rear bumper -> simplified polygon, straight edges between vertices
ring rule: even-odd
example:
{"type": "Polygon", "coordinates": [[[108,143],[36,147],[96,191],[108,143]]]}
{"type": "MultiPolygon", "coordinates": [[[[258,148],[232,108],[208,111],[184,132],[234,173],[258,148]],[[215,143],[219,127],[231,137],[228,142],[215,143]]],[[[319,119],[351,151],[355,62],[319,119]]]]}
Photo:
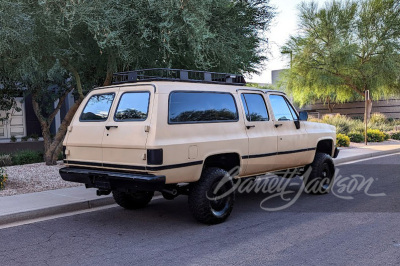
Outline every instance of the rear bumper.
{"type": "Polygon", "coordinates": [[[137,191],[139,190],[144,191],[153,191],[162,190],[165,185],[165,176],[159,175],[142,174],[108,171],[93,169],[70,167],[60,168],[59,172],[63,180],[73,182],[81,183],[85,184],[87,188],[91,187],[103,190],[137,191]]]}
{"type": "Polygon", "coordinates": [[[337,147],[336,147],[334,151],[334,153],[333,158],[337,158],[340,151],[337,147]]]}

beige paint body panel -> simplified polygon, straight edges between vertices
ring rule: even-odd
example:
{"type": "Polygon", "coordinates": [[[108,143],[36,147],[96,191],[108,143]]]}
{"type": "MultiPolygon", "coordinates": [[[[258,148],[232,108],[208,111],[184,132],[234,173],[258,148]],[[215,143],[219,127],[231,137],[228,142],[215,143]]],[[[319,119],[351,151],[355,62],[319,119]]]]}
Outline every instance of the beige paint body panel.
{"type": "Polygon", "coordinates": [[[301,122],[303,128],[304,127],[307,133],[308,138],[307,136],[308,145],[311,147],[316,147],[318,143],[319,142],[323,140],[329,140],[333,142],[331,155],[333,155],[335,147],[336,147],[336,128],[333,126],[325,124],[313,122],[307,122],[309,121],[305,122],[301,122]]]}
{"type": "Polygon", "coordinates": [[[69,152],[66,160],[101,163],[106,164],[104,169],[117,169],[120,165],[139,166],[133,171],[165,175],[167,183],[195,182],[200,178],[204,162],[209,156],[226,153],[233,153],[238,155],[241,165],[239,176],[246,176],[264,173],[270,171],[301,166],[311,163],[315,154],[315,150],[278,155],[266,156],[261,155],[312,148],[315,148],[320,140],[331,139],[335,145],[335,128],[327,125],[308,122],[301,122],[301,129],[296,129],[293,121],[278,121],[285,124],[275,129],[275,123],[268,97],[268,93],[258,90],[247,89],[245,93],[258,93],[263,95],[267,105],[270,121],[250,122],[246,120],[240,94],[245,87],[211,84],[174,82],[160,82],[150,83],[146,82],[113,86],[92,91],[83,102],[75,116],[63,144],[69,152]],[[193,91],[228,92],[232,94],[236,102],[239,118],[237,122],[202,123],[182,124],[168,124],[169,95],[172,91],[193,91]],[[151,92],[148,118],[144,121],[136,122],[118,122],[113,119],[116,107],[123,92],[128,91],[147,91],[151,92]],[[116,95],[107,122],[80,122],[79,117],[89,97],[94,94],[101,94],[113,91],[116,95]],[[146,164],[145,156],[147,149],[163,149],[163,164],[155,166],[146,164]],[[106,125],[119,127],[106,130],[106,125]],[[255,126],[246,130],[246,125],[255,126]],[[151,168],[143,170],[146,166],[151,168]]]}

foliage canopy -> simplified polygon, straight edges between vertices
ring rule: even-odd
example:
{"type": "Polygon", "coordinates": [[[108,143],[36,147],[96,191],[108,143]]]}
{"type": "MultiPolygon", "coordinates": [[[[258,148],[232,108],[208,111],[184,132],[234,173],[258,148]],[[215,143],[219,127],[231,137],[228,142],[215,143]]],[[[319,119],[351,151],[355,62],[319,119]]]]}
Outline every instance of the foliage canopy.
{"type": "Polygon", "coordinates": [[[300,14],[299,34],[291,37],[281,51],[290,51],[293,55],[292,68],[282,73],[280,86],[285,86],[301,106],[316,101],[343,102],[363,99],[365,90],[370,90],[371,98],[376,100],[393,96],[399,92],[400,46],[400,2],[396,0],[374,0],[352,1],[346,0],[342,1],[331,1],[320,9],[316,2],[302,3],[299,8],[300,14]]]}
{"type": "Polygon", "coordinates": [[[110,85],[113,72],[142,68],[163,67],[181,68],[236,73],[255,72],[266,58],[262,48],[266,38],[262,33],[267,30],[274,15],[274,10],[269,4],[269,0],[171,0],[167,1],[147,0],[20,0],[12,1],[0,0],[0,77],[5,77],[13,84],[20,84],[32,96],[35,113],[41,124],[45,145],[46,163],[53,163],[58,154],[65,132],[86,91],[100,85],[110,85]],[[55,138],[51,140],[50,127],[66,96],[75,89],[76,103],[65,117],[55,138]],[[54,109],[54,101],[59,103],[54,109]]]}

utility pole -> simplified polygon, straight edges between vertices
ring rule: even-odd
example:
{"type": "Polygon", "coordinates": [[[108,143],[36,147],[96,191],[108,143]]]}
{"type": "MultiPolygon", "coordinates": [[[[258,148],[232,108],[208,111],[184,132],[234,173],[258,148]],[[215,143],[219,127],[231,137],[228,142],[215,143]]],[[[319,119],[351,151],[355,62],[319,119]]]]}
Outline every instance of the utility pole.
{"type": "Polygon", "coordinates": [[[366,90],[365,93],[365,113],[364,115],[365,129],[364,135],[365,139],[365,145],[368,145],[367,137],[367,133],[368,117],[368,104],[370,97],[369,90],[366,90]]]}

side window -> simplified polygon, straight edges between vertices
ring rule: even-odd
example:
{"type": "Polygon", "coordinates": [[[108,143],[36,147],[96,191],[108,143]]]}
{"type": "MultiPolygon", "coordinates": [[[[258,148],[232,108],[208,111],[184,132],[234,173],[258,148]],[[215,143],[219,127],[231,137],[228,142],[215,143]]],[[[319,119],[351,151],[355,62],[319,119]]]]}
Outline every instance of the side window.
{"type": "Polygon", "coordinates": [[[295,120],[298,120],[298,116],[295,110],[291,104],[287,101],[287,103],[291,112],[293,117],[294,117],[295,120]]]}
{"type": "Polygon", "coordinates": [[[279,121],[293,121],[294,119],[287,103],[283,96],[279,95],[270,95],[269,97],[273,112],[276,120],[279,121]]]}
{"type": "Polygon", "coordinates": [[[231,94],[227,93],[192,92],[173,92],[170,94],[169,111],[169,123],[193,123],[200,122],[198,123],[215,122],[223,122],[238,121],[238,113],[234,98],[231,94]]]}
{"type": "Polygon", "coordinates": [[[95,95],[91,96],[86,105],[80,117],[80,121],[88,122],[93,121],[106,121],[108,117],[111,106],[114,99],[115,95],[114,93],[110,93],[108,94],[103,94],[95,95]]]}
{"type": "Polygon", "coordinates": [[[147,119],[148,113],[150,94],[149,92],[129,92],[122,95],[115,113],[115,121],[143,121],[147,119]]]}
{"type": "Polygon", "coordinates": [[[241,94],[241,98],[243,103],[245,107],[246,117],[248,121],[268,121],[269,119],[267,110],[263,96],[259,94],[241,94]]]}

